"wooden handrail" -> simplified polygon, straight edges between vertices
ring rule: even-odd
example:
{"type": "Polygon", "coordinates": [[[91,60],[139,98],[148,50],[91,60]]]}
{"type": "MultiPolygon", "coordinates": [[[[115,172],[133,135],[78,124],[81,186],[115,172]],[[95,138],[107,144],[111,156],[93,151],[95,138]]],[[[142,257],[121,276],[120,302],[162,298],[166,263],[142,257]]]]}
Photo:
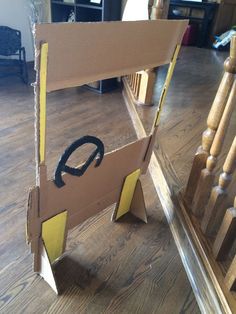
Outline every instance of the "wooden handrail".
{"type": "Polygon", "coordinates": [[[198,183],[196,191],[194,195],[192,206],[192,212],[197,216],[201,216],[209,198],[214,180],[215,176],[214,172],[217,162],[217,158],[221,151],[223,144],[225,135],[227,131],[231,116],[236,103],[236,81],[234,81],[227,103],[225,107],[223,115],[213,141],[210,151],[210,155],[207,159],[206,168],[202,170],[198,183]]]}
{"type": "Polygon", "coordinates": [[[223,166],[223,173],[220,174],[218,185],[212,189],[211,195],[204,214],[202,221],[201,227],[204,233],[211,234],[214,230],[219,224],[222,220],[224,215],[224,208],[222,208],[223,201],[224,201],[227,194],[227,188],[230,183],[232,179],[232,175],[236,165],[236,135],[232,144],[223,166]]]}
{"type": "Polygon", "coordinates": [[[234,207],[227,209],[227,210],[220,228],[217,234],[213,247],[213,254],[217,261],[218,260],[223,260],[229,251],[231,247],[236,236],[236,198],[235,196],[234,203],[234,207]]]}
{"type": "Polygon", "coordinates": [[[209,155],[211,146],[213,142],[215,134],[220,122],[226,103],[229,93],[231,89],[236,71],[236,36],[231,39],[230,56],[226,60],[224,64],[224,68],[225,72],[222,79],[208,116],[207,123],[207,129],[203,132],[202,139],[202,145],[198,147],[197,151],[194,157],[193,163],[187,185],[185,193],[185,199],[188,205],[190,206],[193,200],[194,195],[201,172],[206,166],[206,161],[209,155]]]}

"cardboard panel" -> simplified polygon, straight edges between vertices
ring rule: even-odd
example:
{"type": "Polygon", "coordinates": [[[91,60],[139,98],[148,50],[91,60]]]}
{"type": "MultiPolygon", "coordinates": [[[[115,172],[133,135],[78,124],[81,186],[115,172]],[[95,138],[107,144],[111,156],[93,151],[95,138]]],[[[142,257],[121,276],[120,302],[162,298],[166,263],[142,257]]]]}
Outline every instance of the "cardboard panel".
{"type": "Polygon", "coordinates": [[[44,221],[61,212],[67,209],[68,215],[68,228],[71,228],[79,223],[96,214],[100,211],[113,204],[118,202],[124,181],[125,177],[137,169],[141,169],[145,165],[144,158],[150,139],[150,136],[125,146],[117,150],[105,155],[101,164],[99,167],[95,168],[93,162],[82,177],[77,177],[67,174],[62,175],[66,185],[60,188],[56,187],[53,181],[49,180],[45,183],[45,187],[47,195],[43,208],[40,208],[40,220],[44,221]]]}
{"type": "Polygon", "coordinates": [[[155,20],[153,21],[109,22],[101,23],[64,23],[42,24],[36,25],[36,45],[39,50],[41,42],[47,42],[49,46],[49,53],[47,91],[51,91],[68,87],[77,86],[97,80],[120,76],[132,73],[141,70],[169,63],[173,55],[176,45],[181,43],[183,35],[188,23],[188,20],[155,20]]]}
{"type": "Polygon", "coordinates": [[[118,219],[124,215],[128,212],[129,212],[131,203],[133,198],[134,193],[137,181],[139,178],[141,172],[140,169],[137,169],[126,177],[124,183],[122,190],[120,199],[119,204],[117,209],[117,213],[115,219],[118,219]]]}

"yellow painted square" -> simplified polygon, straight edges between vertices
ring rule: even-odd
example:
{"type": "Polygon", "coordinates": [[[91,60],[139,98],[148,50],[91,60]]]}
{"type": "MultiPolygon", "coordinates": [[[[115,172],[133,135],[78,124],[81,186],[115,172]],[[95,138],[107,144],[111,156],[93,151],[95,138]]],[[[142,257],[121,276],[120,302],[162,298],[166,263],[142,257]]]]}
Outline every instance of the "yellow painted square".
{"type": "Polygon", "coordinates": [[[65,234],[65,230],[67,218],[67,211],[65,211],[53,217],[42,223],[42,237],[46,247],[50,262],[52,263],[59,257],[60,257],[63,251],[64,242],[65,234]]]}
{"type": "Polygon", "coordinates": [[[139,178],[141,171],[140,169],[137,169],[126,177],[125,180],[122,190],[120,199],[116,216],[116,220],[117,219],[119,218],[128,212],[130,208],[133,197],[133,196],[137,182],[137,181],[139,178]]]}

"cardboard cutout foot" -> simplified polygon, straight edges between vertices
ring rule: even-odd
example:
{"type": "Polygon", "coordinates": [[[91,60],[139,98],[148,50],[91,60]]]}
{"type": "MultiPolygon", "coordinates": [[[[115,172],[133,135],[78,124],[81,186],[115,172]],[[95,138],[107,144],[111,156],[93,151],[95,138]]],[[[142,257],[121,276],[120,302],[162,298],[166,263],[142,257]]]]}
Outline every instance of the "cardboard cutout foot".
{"type": "Polygon", "coordinates": [[[147,223],[147,214],[146,209],[143,192],[142,186],[140,180],[138,180],[136,186],[132,201],[130,209],[130,213],[133,215],[146,223],[147,223]]]}
{"type": "Polygon", "coordinates": [[[147,219],[146,208],[144,200],[143,192],[140,180],[139,179],[140,173],[140,169],[138,169],[126,177],[122,190],[119,202],[114,212],[112,217],[112,221],[116,221],[121,217],[128,213],[129,212],[138,218],[146,223],[147,223],[147,219]]]}
{"type": "Polygon", "coordinates": [[[44,278],[44,279],[57,294],[59,294],[58,288],[51,264],[49,258],[46,248],[43,241],[42,242],[41,246],[40,263],[40,269],[39,273],[42,278],[44,278]]]}

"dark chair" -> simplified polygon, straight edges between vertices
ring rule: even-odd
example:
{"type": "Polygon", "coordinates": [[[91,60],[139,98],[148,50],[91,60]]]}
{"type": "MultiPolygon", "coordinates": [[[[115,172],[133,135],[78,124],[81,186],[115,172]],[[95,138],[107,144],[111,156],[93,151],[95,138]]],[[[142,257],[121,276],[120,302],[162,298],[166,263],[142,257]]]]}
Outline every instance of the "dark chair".
{"type": "Polygon", "coordinates": [[[6,26],[0,26],[0,77],[5,77],[11,75],[19,75],[22,79],[25,84],[28,84],[28,74],[26,61],[26,57],[25,48],[21,46],[21,32],[6,26]],[[11,58],[11,56],[15,56],[18,58],[11,58]]]}

